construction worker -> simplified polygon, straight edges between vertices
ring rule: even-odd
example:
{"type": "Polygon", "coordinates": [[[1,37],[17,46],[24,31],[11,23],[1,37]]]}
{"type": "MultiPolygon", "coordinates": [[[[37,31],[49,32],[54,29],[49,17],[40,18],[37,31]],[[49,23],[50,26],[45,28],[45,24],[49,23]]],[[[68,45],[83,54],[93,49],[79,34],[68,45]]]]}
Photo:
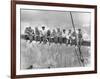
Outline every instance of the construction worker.
{"type": "Polygon", "coordinates": [[[49,41],[49,46],[50,44],[50,40],[51,32],[48,28],[46,36],[47,38],[48,43],[49,41]]]}
{"type": "Polygon", "coordinates": [[[71,36],[72,40],[72,44],[76,46],[77,44],[77,38],[76,40],[77,36],[77,35],[75,31],[74,31],[71,36]]]}
{"type": "Polygon", "coordinates": [[[27,37],[30,41],[30,43],[33,41],[34,37],[34,30],[30,27],[26,27],[25,32],[25,33],[27,37]]]}
{"type": "Polygon", "coordinates": [[[80,45],[81,46],[83,39],[82,33],[80,28],[79,30],[78,28],[78,45],[80,45]]]}
{"type": "Polygon", "coordinates": [[[35,39],[36,43],[38,41],[40,41],[40,33],[38,27],[35,27],[35,39]]]}
{"type": "Polygon", "coordinates": [[[55,43],[57,43],[58,42],[57,37],[56,33],[57,35],[57,33],[55,29],[53,29],[51,36],[51,41],[55,43]]]}
{"type": "Polygon", "coordinates": [[[24,32],[25,34],[25,39],[27,43],[27,40],[29,40],[29,34],[30,34],[28,30],[28,27],[26,27],[24,32]]]}
{"type": "Polygon", "coordinates": [[[68,40],[68,44],[71,45],[72,45],[72,38],[71,37],[72,33],[71,29],[69,29],[67,38],[68,40]]]}
{"type": "Polygon", "coordinates": [[[57,28],[57,31],[58,43],[62,44],[62,31],[61,33],[60,28],[57,28]]]}
{"type": "Polygon", "coordinates": [[[47,30],[46,32],[45,26],[42,26],[41,34],[42,32],[41,37],[41,39],[45,45],[46,41],[46,36],[47,30]]]}
{"type": "Polygon", "coordinates": [[[67,41],[66,36],[66,30],[64,28],[62,34],[63,39],[63,43],[67,44],[66,43],[66,39],[67,41]]]}
{"type": "Polygon", "coordinates": [[[29,35],[31,33],[28,31],[28,27],[26,27],[24,33],[26,34],[24,35],[29,35]]]}

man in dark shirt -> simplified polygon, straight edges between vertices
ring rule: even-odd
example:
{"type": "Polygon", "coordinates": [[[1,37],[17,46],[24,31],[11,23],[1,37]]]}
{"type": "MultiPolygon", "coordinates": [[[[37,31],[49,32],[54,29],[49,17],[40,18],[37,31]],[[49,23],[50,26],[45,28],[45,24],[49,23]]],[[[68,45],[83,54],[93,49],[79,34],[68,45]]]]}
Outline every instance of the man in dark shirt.
{"type": "Polygon", "coordinates": [[[81,29],[78,29],[78,45],[81,45],[83,40],[83,38],[82,34],[81,29]]]}
{"type": "Polygon", "coordinates": [[[35,27],[35,40],[36,42],[40,41],[40,33],[38,27],[35,27]]]}
{"type": "Polygon", "coordinates": [[[72,33],[72,44],[76,46],[77,44],[77,35],[75,31],[72,33]]]}
{"type": "Polygon", "coordinates": [[[67,36],[66,31],[64,28],[62,34],[63,39],[63,43],[67,44],[66,43],[66,34],[67,36]]]}
{"type": "Polygon", "coordinates": [[[72,37],[72,33],[71,29],[69,29],[67,38],[68,40],[68,44],[71,45],[72,45],[72,39],[71,35],[72,37]]]}

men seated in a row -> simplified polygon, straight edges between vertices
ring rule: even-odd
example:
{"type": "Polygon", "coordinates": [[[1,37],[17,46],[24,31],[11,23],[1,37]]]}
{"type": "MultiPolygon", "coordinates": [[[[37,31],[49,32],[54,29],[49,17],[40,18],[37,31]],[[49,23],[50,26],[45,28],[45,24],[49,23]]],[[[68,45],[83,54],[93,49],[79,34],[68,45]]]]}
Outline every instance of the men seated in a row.
{"type": "Polygon", "coordinates": [[[62,32],[59,27],[58,29],[57,27],[57,32],[54,28],[52,31],[50,29],[46,30],[44,25],[42,28],[42,30],[39,30],[36,26],[35,28],[35,32],[31,27],[27,27],[25,30],[25,33],[29,35],[30,42],[32,42],[32,40],[39,41],[40,41],[41,44],[41,42],[46,43],[47,41],[51,43],[51,42],[58,43],[62,44],[63,43],[72,45],[74,42],[75,46],[77,43],[77,39],[80,45],[81,43],[79,42],[82,42],[82,34],[81,29],[78,29],[78,33],[76,36],[76,33],[71,31],[69,28],[68,34],[67,34],[65,29],[64,28],[62,32]]]}

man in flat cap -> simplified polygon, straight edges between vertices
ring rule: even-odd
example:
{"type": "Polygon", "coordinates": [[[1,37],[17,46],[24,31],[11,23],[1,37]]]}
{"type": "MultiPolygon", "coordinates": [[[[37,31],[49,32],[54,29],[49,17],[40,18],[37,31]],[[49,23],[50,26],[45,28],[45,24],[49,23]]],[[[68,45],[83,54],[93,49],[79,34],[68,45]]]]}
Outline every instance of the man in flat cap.
{"type": "Polygon", "coordinates": [[[66,43],[66,35],[67,37],[66,31],[67,30],[63,29],[62,34],[63,39],[63,43],[67,44],[66,43]]]}

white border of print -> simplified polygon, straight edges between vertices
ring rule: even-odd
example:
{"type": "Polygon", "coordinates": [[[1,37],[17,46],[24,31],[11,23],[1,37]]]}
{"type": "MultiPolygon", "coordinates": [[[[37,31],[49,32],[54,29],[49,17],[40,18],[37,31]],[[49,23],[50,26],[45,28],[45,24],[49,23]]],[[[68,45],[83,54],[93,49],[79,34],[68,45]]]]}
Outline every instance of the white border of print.
{"type": "Polygon", "coordinates": [[[64,72],[75,72],[78,71],[76,72],[81,71],[87,71],[94,70],[94,9],[92,9],[80,8],[82,9],[78,8],[64,7],[58,7],[50,6],[46,6],[32,5],[25,5],[17,4],[16,7],[16,75],[20,75],[31,74],[37,74],[50,73],[54,73],[59,72],[57,73],[61,72],[59,73],[64,72]],[[67,11],[78,11],[87,12],[91,12],[91,63],[90,67],[78,67],[66,68],[62,68],[48,69],[38,69],[24,70],[20,70],[20,10],[21,8],[28,9],[35,9],[48,10],[52,10],[67,11]]]}

